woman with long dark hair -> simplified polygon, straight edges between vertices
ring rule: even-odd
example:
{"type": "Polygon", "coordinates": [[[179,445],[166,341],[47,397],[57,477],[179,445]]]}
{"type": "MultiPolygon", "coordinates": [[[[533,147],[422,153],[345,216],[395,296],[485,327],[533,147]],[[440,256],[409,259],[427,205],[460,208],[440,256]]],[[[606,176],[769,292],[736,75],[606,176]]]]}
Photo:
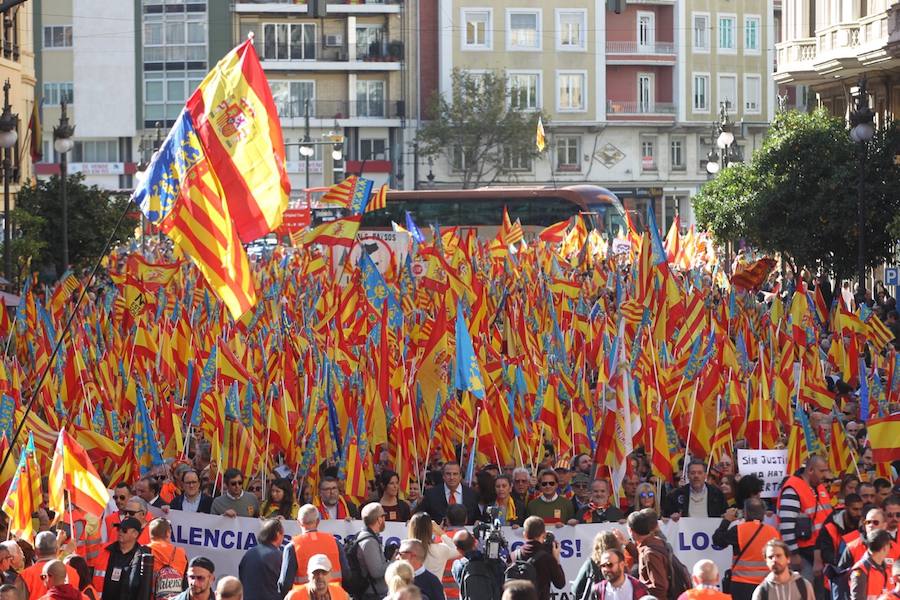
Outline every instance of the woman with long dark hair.
{"type": "Polygon", "coordinates": [[[290,481],[285,478],[280,478],[271,482],[266,499],[261,508],[260,513],[260,518],[271,518],[280,516],[286,519],[296,519],[299,508],[299,506],[294,500],[293,488],[290,481]]]}
{"type": "Polygon", "coordinates": [[[399,498],[400,486],[399,477],[396,472],[389,470],[383,470],[378,479],[378,488],[380,496],[380,503],[385,513],[386,521],[405,522],[409,520],[411,513],[410,506],[404,501],[399,498]]]}

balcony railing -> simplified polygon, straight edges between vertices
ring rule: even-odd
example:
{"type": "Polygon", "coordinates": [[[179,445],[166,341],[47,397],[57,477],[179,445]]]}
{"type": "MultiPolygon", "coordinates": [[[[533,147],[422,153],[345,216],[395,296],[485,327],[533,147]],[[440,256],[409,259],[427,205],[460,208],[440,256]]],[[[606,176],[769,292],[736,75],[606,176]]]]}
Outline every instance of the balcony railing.
{"type": "MultiPolygon", "coordinates": [[[[405,116],[405,103],[401,101],[389,101],[373,99],[367,100],[311,100],[309,104],[309,118],[324,119],[373,118],[401,118],[405,116]]],[[[305,118],[305,101],[298,100],[293,102],[278,104],[279,118],[305,118]]]]}
{"type": "MultiPolygon", "coordinates": [[[[279,62],[306,61],[348,62],[350,57],[349,48],[346,43],[336,44],[327,44],[323,45],[308,44],[303,48],[288,48],[287,57],[283,58],[275,58],[264,46],[261,59],[265,61],[279,62]]],[[[356,60],[367,62],[398,62],[403,60],[404,46],[402,41],[392,41],[388,42],[375,42],[370,44],[356,45],[356,60]]]]}
{"type": "Polygon", "coordinates": [[[816,58],[817,52],[816,40],[813,38],[804,38],[780,43],[776,45],[777,51],[777,62],[780,68],[785,67],[791,64],[811,62],[816,58]]]}
{"type": "Polygon", "coordinates": [[[646,44],[641,44],[636,41],[606,41],[606,50],[607,54],[651,54],[662,55],[675,54],[675,48],[674,43],[668,42],[657,42],[646,44]]]}
{"type": "MultiPolygon", "coordinates": [[[[326,4],[347,5],[374,5],[397,4],[401,4],[403,0],[329,0],[326,4]]],[[[307,0],[237,0],[241,4],[275,4],[298,5],[303,5],[307,4],[307,0]]]]}
{"type": "Polygon", "coordinates": [[[607,114],[652,114],[675,115],[675,107],[674,103],[668,102],[654,102],[648,103],[633,101],[627,101],[607,100],[607,114]]]}

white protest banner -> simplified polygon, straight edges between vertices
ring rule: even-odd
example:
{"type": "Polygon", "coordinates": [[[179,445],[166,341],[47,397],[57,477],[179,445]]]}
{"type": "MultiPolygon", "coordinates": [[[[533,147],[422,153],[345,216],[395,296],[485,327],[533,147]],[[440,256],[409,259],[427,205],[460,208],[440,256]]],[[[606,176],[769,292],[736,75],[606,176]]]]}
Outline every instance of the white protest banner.
{"type": "Polygon", "coordinates": [[[764,486],[761,496],[765,498],[775,498],[780,490],[782,481],[786,475],[787,461],[787,449],[768,450],[758,449],[737,449],[737,467],[741,476],[752,474],[756,476],[763,482],[764,486]]]}
{"type": "MultiPolygon", "coordinates": [[[[240,561],[244,553],[258,543],[256,537],[259,527],[259,519],[239,517],[235,518],[171,511],[165,516],[173,523],[172,542],[184,549],[189,557],[201,555],[211,559],[216,566],[216,576],[237,575],[240,561]]],[[[712,535],[721,520],[716,519],[682,518],[677,523],[671,520],[660,523],[661,530],[683,563],[690,569],[700,558],[709,558],[717,563],[722,573],[731,565],[731,549],[717,550],[712,547],[712,535]]],[[[567,586],[561,590],[554,590],[551,600],[572,600],[570,584],[585,560],[590,557],[594,538],[598,532],[613,528],[624,528],[624,524],[602,524],[566,526],[550,529],[560,544],[562,565],[566,574],[567,586]]],[[[358,533],[362,527],[361,521],[321,521],[319,529],[333,533],[340,543],[345,536],[358,533]]],[[[383,537],[385,543],[397,543],[407,536],[405,523],[388,522],[383,537]]],[[[503,534],[513,552],[523,544],[522,530],[503,527],[503,534]]],[[[284,544],[290,544],[290,536],[300,533],[299,522],[285,521],[286,538],[284,544]]]]}

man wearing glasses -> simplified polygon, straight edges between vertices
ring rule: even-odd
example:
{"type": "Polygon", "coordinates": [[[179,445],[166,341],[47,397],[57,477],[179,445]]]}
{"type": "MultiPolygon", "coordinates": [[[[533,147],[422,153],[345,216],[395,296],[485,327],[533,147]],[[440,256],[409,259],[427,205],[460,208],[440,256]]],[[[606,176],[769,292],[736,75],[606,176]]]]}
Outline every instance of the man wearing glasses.
{"type": "Polygon", "coordinates": [[[259,515],[259,501],[255,494],[243,491],[243,476],[238,469],[231,468],[225,471],[223,478],[226,487],[223,494],[212,501],[211,514],[231,517],[242,516],[253,517],[259,515]]]}
{"type": "Polygon", "coordinates": [[[513,482],[513,497],[526,505],[532,498],[531,479],[531,475],[527,469],[523,467],[518,467],[513,470],[512,476],[513,482]]]}
{"type": "Polygon", "coordinates": [[[150,542],[149,530],[145,527],[147,523],[147,516],[149,507],[143,499],[137,496],[133,496],[126,504],[124,508],[118,512],[121,521],[127,518],[136,519],[141,525],[142,529],[139,536],[138,543],[142,545],[148,545],[150,542]]]}
{"type": "Polygon", "coordinates": [[[200,476],[195,470],[191,469],[183,473],[182,480],[183,493],[174,498],[170,507],[170,509],[210,514],[213,501],[212,497],[202,492],[200,476]]]}
{"type": "Polygon", "coordinates": [[[883,504],[883,511],[885,515],[885,528],[892,538],[891,547],[886,561],[889,567],[900,560],[900,540],[898,540],[898,524],[900,524],[900,495],[890,495],[885,500],[883,504]]]}
{"type": "Polygon", "coordinates": [[[554,524],[559,527],[567,523],[575,524],[574,506],[570,500],[558,494],[558,477],[555,471],[551,469],[542,470],[539,478],[540,496],[528,504],[526,510],[528,516],[537,516],[542,518],[545,524],[554,524]]]}
{"type": "Polygon", "coordinates": [[[578,514],[577,518],[580,523],[591,523],[614,522],[625,518],[624,514],[618,507],[612,506],[610,502],[611,496],[611,484],[606,479],[600,479],[592,482],[590,490],[590,502],[578,514]]]}
{"type": "MultiPolygon", "coordinates": [[[[36,600],[47,592],[46,583],[42,577],[44,565],[49,562],[57,559],[59,547],[55,532],[45,531],[37,534],[34,546],[36,557],[35,563],[20,572],[15,584],[20,592],[20,597],[29,600],[36,600]]],[[[77,587],[80,582],[77,571],[70,567],[66,567],[69,581],[77,587]]]]}
{"type": "Polygon", "coordinates": [[[143,577],[152,577],[152,567],[147,574],[142,574],[141,565],[143,555],[150,555],[152,565],[152,554],[149,548],[138,543],[138,539],[144,529],[144,524],[136,518],[127,516],[118,525],[118,540],[104,548],[98,557],[94,572],[93,586],[101,595],[102,600],[114,600],[137,597],[139,591],[144,584],[143,577]]]}

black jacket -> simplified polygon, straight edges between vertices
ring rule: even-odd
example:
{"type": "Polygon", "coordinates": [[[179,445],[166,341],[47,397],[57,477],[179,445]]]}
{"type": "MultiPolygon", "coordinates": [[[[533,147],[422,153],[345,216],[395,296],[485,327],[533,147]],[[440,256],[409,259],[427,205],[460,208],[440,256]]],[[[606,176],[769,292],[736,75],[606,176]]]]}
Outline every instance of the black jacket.
{"type": "MultiPolygon", "coordinates": [[[[448,507],[446,487],[444,483],[425,490],[423,499],[414,512],[427,512],[435,522],[439,523],[444,520],[448,507]]],[[[462,484],[461,483],[463,503],[468,513],[467,524],[472,524],[481,518],[478,502],[478,496],[472,489],[462,484]]]]}
{"type": "Polygon", "coordinates": [[[564,588],[566,584],[565,572],[560,564],[555,558],[547,546],[536,541],[529,540],[512,555],[512,560],[527,560],[533,557],[533,562],[537,575],[536,586],[539,600],[550,600],[551,596],[550,588],[551,584],[558,589],[564,588]]]}
{"type": "MultiPolygon", "coordinates": [[[[210,514],[213,498],[207,494],[201,493],[201,496],[197,512],[199,513],[210,514]]],[[[178,510],[183,510],[183,495],[177,495],[172,501],[169,509],[178,510]]]]}
{"type": "MultiPolygon", "coordinates": [[[[677,512],[682,516],[687,517],[695,516],[689,514],[690,498],[690,484],[678,488],[668,497],[663,516],[668,517],[677,512]]],[[[716,487],[709,484],[705,484],[707,489],[707,509],[708,517],[713,518],[721,517],[728,508],[726,500],[723,493],[716,487]]]]}

